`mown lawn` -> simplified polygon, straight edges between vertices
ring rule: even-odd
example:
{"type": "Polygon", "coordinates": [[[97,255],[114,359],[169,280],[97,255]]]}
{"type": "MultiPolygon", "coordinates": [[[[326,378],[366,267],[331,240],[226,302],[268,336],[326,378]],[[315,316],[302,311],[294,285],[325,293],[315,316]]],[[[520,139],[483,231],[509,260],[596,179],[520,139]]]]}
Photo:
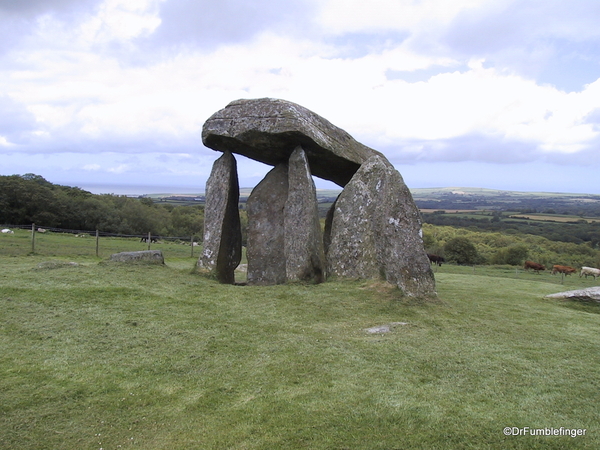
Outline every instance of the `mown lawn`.
{"type": "Polygon", "coordinates": [[[0,256],[0,448],[23,449],[528,449],[600,448],[600,307],[545,300],[543,295],[595,283],[570,276],[562,286],[558,277],[520,273],[508,268],[473,268],[444,266],[436,273],[439,301],[426,303],[405,300],[383,283],[353,281],[267,287],[223,286],[193,273],[194,258],[168,256],[166,266],[129,266],[105,264],[86,256],[64,259],[81,265],[39,269],[37,264],[53,259],[46,256],[0,256]],[[504,436],[504,427],[586,428],[586,436],[504,436]],[[367,328],[394,323],[389,333],[369,334],[367,328]]]}

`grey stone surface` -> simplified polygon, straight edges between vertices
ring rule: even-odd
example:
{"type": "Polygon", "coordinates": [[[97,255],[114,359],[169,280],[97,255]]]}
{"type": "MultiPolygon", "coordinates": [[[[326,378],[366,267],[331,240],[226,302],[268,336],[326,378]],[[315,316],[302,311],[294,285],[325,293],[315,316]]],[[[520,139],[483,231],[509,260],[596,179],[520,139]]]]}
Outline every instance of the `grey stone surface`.
{"type": "Polygon", "coordinates": [[[327,253],[328,273],[341,277],[358,278],[380,278],[398,286],[406,296],[426,297],[435,295],[435,280],[423,245],[420,215],[410,193],[398,171],[384,158],[384,157],[374,156],[364,163],[344,189],[336,201],[331,219],[326,232],[325,241],[329,242],[327,253]]]}
{"type": "Polygon", "coordinates": [[[286,270],[284,220],[284,210],[288,195],[288,169],[287,164],[283,163],[278,165],[268,173],[265,177],[253,190],[246,203],[248,219],[247,250],[248,267],[247,277],[249,285],[263,285],[282,284],[286,282],[286,270]]]}
{"type": "Polygon", "coordinates": [[[323,247],[323,241],[319,217],[315,186],[313,182],[305,152],[301,147],[297,147],[290,157],[288,165],[288,178],[289,182],[288,195],[285,205],[284,214],[284,222],[286,273],[287,281],[299,281],[319,283],[325,280],[325,259],[323,247]]]}
{"type": "Polygon", "coordinates": [[[545,298],[558,299],[563,299],[583,301],[593,301],[600,302],[600,287],[591,287],[586,289],[568,291],[552,294],[545,296],[545,298]]]}
{"type": "Polygon", "coordinates": [[[206,194],[203,251],[198,261],[198,266],[201,271],[205,271],[214,276],[222,283],[234,284],[235,280],[234,271],[240,262],[242,253],[242,240],[239,210],[239,190],[236,161],[231,152],[227,151],[215,162],[206,186],[206,194]]]}
{"type": "Polygon", "coordinates": [[[204,124],[202,134],[203,143],[208,147],[220,151],[230,151],[273,166],[287,162],[291,154],[299,144],[306,153],[312,174],[318,177],[332,181],[343,187],[363,163],[373,155],[382,155],[378,152],[354,140],[349,134],[313,112],[297,104],[279,99],[264,98],[233,101],[223,109],[212,115],[204,124]]]}
{"type": "Polygon", "coordinates": [[[161,250],[149,250],[147,251],[123,252],[110,255],[109,261],[115,262],[128,263],[136,263],[159,264],[164,264],[164,257],[161,250]]]}
{"type": "Polygon", "coordinates": [[[393,323],[372,327],[365,330],[365,331],[370,334],[382,334],[391,332],[392,330],[398,326],[405,326],[409,324],[406,322],[391,322],[393,323]]]}

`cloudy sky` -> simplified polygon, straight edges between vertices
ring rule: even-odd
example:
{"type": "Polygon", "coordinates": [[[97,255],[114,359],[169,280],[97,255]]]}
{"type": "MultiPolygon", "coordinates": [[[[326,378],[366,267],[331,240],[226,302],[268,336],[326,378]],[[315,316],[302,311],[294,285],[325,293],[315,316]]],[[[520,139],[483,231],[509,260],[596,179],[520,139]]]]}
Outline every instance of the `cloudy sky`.
{"type": "MultiPolygon", "coordinates": [[[[385,154],[399,170],[410,188],[457,186],[533,191],[600,193],[600,1],[594,0],[72,0],[0,0],[0,175],[35,173],[54,183],[77,186],[99,193],[202,192],[213,162],[220,154],[201,145],[201,126],[209,116],[235,99],[269,97],[286,99],[301,104],[349,132],[357,140],[385,154]]],[[[253,161],[239,160],[240,184],[248,188],[257,184],[269,168],[253,161]]]]}

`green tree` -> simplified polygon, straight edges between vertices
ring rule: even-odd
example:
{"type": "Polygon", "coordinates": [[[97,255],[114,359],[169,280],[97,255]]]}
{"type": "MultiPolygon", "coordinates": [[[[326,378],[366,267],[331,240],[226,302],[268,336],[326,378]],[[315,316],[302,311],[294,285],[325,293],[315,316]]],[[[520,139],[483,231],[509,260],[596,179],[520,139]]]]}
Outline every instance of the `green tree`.
{"type": "Polygon", "coordinates": [[[169,230],[169,233],[174,236],[185,237],[193,235],[200,238],[202,237],[204,222],[204,209],[198,206],[176,206],[178,207],[164,208],[166,212],[170,210],[170,216],[171,226],[169,230]]]}
{"type": "Polygon", "coordinates": [[[475,246],[468,238],[461,236],[450,239],[445,245],[444,248],[445,258],[449,261],[459,264],[476,264],[480,261],[479,255],[475,246]]]}
{"type": "Polygon", "coordinates": [[[528,248],[523,245],[515,245],[507,248],[506,264],[515,265],[522,265],[528,256],[529,252],[528,248]]]}
{"type": "Polygon", "coordinates": [[[525,260],[529,255],[529,251],[528,247],[522,244],[515,244],[517,245],[512,245],[506,248],[499,249],[496,253],[491,259],[491,263],[495,264],[522,265],[525,260]]]}

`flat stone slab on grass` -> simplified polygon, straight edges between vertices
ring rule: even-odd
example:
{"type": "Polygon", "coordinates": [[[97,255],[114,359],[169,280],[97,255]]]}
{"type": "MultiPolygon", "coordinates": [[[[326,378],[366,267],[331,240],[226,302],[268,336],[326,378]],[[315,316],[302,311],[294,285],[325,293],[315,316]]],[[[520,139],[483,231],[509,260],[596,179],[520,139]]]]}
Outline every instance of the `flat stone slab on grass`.
{"type": "Polygon", "coordinates": [[[123,252],[110,255],[109,261],[115,262],[126,263],[134,263],[157,264],[164,264],[164,258],[161,250],[150,250],[146,251],[123,252]]]}
{"type": "Polygon", "coordinates": [[[366,329],[365,331],[370,334],[379,334],[388,333],[392,331],[396,326],[404,326],[409,324],[406,322],[392,322],[392,323],[384,325],[377,326],[366,329]]]}
{"type": "Polygon", "coordinates": [[[547,295],[546,294],[545,298],[558,299],[577,300],[582,301],[593,301],[600,302],[600,286],[598,287],[592,287],[579,290],[574,290],[568,291],[547,295]]]}

